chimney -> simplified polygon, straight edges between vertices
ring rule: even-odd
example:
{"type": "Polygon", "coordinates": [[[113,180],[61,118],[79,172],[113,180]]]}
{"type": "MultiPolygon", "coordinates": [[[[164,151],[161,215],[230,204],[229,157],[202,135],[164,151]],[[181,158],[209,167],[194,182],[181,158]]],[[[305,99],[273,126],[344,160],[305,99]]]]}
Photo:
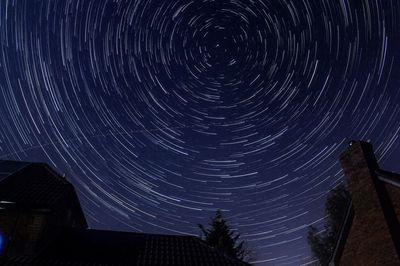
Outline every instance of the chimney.
{"type": "Polygon", "coordinates": [[[379,180],[375,172],[379,167],[371,144],[363,141],[351,141],[348,148],[340,157],[340,162],[347,180],[348,188],[351,195],[355,214],[352,226],[346,242],[340,265],[400,265],[400,244],[399,224],[391,201],[384,183],[379,180]]]}

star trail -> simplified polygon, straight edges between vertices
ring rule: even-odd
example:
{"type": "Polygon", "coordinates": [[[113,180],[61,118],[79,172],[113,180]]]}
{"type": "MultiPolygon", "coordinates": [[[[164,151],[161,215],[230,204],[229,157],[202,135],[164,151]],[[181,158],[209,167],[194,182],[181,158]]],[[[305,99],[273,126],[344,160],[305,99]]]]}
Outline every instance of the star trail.
{"type": "Polygon", "coordinates": [[[313,261],[307,243],[306,232],[309,225],[323,226],[323,205],[327,191],[344,181],[337,157],[351,139],[364,139],[373,142],[380,161],[387,169],[399,170],[400,139],[400,55],[400,6],[395,0],[295,0],[175,0],[69,0],[55,1],[33,0],[1,0],[0,5],[0,159],[46,161],[75,184],[91,228],[173,234],[200,234],[196,224],[203,223],[219,208],[255,252],[252,263],[259,265],[301,265],[313,261]]]}

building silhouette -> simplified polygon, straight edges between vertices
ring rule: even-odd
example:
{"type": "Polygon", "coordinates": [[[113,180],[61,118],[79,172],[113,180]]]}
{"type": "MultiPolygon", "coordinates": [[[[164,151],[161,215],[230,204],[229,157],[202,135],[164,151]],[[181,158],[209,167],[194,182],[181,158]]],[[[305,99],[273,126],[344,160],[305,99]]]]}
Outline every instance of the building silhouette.
{"type": "Polygon", "coordinates": [[[76,193],[72,184],[53,170],[47,164],[9,161],[0,161],[0,265],[167,265],[250,265],[244,262],[228,256],[216,250],[197,237],[189,236],[161,235],[137,233],[96,230],[89,229],[76,193]]]}
{"type": "Polygon", "coordinates": [[[340,155],[340,162],[344,172],[351,197],[351,201],[346,212],[346,217],[341,230],[330,265],[400,265],[400,226],[399,222],[400,214],[400,175],[380,169],[371,144],[363,141],[352,141],[346,151],[340,155]]]}

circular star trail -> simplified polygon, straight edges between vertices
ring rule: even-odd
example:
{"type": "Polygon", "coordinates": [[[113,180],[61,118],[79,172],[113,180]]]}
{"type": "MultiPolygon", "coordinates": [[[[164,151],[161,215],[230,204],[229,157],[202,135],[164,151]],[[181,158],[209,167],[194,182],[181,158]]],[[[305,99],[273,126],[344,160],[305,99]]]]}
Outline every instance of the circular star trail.
{"type": "Polygon", "coordinates": [[[90,225],[94,228],[176,234],[198,234],[196,223],[205,223],[218,207],[255,252],[252,262],[256,264],[297,265],[312,261],[306,238],[308,225],[322,226],[324,198],[328,190],[342,182],[344,177],[336,160],[351,139],[372,140],[382,165],[394,170],[399,151],[400,112],[399,77],[399,7],[396,1],[370,0],[351,1],[227,0],[166,1],[68,0],[62,1],[6,0],[0,2],[0,158],[7,159],[46,161],[74,183],[90,225]]]}

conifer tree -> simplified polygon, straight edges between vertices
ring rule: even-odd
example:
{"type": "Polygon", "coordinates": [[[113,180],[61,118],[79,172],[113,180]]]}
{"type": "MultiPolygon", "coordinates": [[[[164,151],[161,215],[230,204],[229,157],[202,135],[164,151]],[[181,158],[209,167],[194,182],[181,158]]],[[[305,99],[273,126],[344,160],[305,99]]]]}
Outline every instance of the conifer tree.
{"type": "Polygon", "coordinates": [[[230,256],[243,260],[247,258],[250,253],[245,244],[245,241],[240,241],[239,243],[240,234],[231,229],[230,227],[222,216],[222,212],[219,210],[217,210],[215,217],[212,218],[209,223],[209,228],[204,228],[204,226],[200,224],[198,225],[203,235],[203,238],[207,244],[221,251],[230,256]]]}

